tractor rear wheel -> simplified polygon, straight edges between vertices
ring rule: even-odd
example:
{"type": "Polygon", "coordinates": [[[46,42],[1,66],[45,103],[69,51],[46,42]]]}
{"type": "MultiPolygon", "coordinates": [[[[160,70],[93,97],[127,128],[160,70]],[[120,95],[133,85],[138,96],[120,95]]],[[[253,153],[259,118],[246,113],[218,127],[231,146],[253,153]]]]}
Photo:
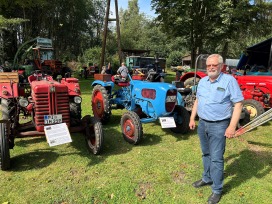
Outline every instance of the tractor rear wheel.
{"type": "Polygon", "coordinates": [[[123,114],[121,120],[121,128],[123,137],[127,142],[135,145],[139,143],[141,140],[143,136],[143,131],[142,124],[139,117],[135,112],[130,111],[123,114]]]}
{"type": "MultiPolygon", "coordinates": [[[[184,82],[184,87],[187,87],[185,88],[190,87],[194,86],[194,77],[193,77],[186,79],[184,82]]],[[[199,83],[200,79],[196,77],[195,85],[197,85],[199,83]]]]}
{"type": "Polygon", "coordinates": [[[247,109],[250,114],[250,118],[251,120],[257,117],[265,112],[265,111],[261,103],[260,102],[253,99],[248,99],[243,101],[243,106],[247,109]]]}
{"type": "Polygon", "coordinates": [[[170,130],[175,133],[179,133],[184,134],[188,132],[189,130],[189,123],[190,117],[189,113],[183,106],[177,105],[176,105],[173,112],[174,114],[174,118],[176,125],[176,127],[175,128],[171,128],[170,130]]]}
{"type": "Polygon", "coordinates": [[[9,145],[9,141],[8,141],[6,125],[5,123],[0,123],[0,166],[1,170],[6,170],[10,168],[10,158],[9,145]]]}
{"type": "Polygon", "coordinates": [[[110,120],[111,113],[110,109],[109,98],[107,92],[107,91],[104,87],[100,85],[95,85],[97,86],[94,86],[92,94],[92,109],[94,117],[95,117],[101,120],[102,123],[105,124],[110,120]]]}
{"type": "Polygon", "coordinates": [[[101,151],[104,137],[103,132],[102,126],[101,122],[97,119],[88,115],[83,117],[82,121],[84,121],[86,125],[85,134],[85,139],[87,147],[89,152],[93,153],[95,155],[99,154],[101,151]]]}

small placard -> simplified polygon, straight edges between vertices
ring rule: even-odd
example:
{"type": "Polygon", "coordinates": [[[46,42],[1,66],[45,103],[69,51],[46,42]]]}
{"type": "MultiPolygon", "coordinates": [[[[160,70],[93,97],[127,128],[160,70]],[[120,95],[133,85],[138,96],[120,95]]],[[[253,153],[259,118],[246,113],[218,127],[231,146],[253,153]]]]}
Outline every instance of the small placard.
{"type": "Polygon", "coordinates": [[[66,123],[61,123],[59,124],[52,125],[48,126],[45,126],[44,129],[47,141],[48,142],[50,147],[59,145],[68,143],[72,141],[69,130],[66,123]]]}
{"type": "Polygon", "coordinates": [[[176,127],[175,121],[173,117],[160,117],[159,120],[160,118],[161,127],[164,128],[172,128],[176,127]]]}

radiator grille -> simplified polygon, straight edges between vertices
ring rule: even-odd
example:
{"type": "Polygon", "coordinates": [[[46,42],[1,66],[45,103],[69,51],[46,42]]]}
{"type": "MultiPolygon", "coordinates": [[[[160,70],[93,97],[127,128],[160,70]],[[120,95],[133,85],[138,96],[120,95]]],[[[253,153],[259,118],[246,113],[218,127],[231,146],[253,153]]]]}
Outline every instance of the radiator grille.
{"type": "MultiPolygon", "coordinates": [[[[38,131],[43,131],[44,121],[44,115],[50,115],[61,114],[62,116],[62,122],[65,122],[69,127],[70,125],[70,117],[69,100],[68,91],[64,91],[63,88],[55,87],[53,87],[54,92],[53,90],[52,92],[52,86],[48,87],[47,92],[43,92],[39,91],[35,93],[34,92],[33,98],[35,102],[35,121],[37,128],[38,131]]],[[[42,89],[45,90],[47,89],[42,89]]]]}

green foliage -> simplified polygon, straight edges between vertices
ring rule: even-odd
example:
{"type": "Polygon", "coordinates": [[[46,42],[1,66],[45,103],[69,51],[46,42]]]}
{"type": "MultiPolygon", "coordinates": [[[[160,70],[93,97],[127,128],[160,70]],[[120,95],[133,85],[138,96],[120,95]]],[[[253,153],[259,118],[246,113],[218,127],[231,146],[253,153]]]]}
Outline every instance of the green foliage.
{"type": "Polygon", "coordinates": [[[88,66],[89,64],[93,65],[94,64],[99,64],[101,56],[101,47],[97,46],[96,47],[90,48],[85,51],[83,57],[79,60],[88,66]]]}
{"type": "Polygon", "coordinates": [[[174,51],[170,53],[167,59],[167,67],[174,66],[182,65],[182,59],[183,53],[179,51],[174,51]]]}
{"type": "Polygon", "coordinates": [[[205,1],[199,0],[172,0],[168,1],[162,0],[152,0],[152,4],[155,9],[158,16],[157,20],[161,23],[163,29],[169,34],[175,37],[181,37],[186,40],[187,48],[191,51],[193,63],[196,53],[213,53],[211,52],[221,53],[225,57],[238,57],[237,53],[245,48],[246,43],[251,38],[257,39],[266,36],[271,36],[272,32],[271,13],[272,2],[264,1],[253,2],[248,0],[235,1],[231,0],[224,1],[216,0],[205,1]]]}

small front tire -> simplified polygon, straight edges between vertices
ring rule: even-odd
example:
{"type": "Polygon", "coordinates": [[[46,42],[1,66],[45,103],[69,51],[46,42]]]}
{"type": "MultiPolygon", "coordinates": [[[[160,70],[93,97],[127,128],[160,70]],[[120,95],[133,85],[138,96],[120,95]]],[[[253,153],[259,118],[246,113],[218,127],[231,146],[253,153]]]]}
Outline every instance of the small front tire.
{"type": "Polygon", "coordinates": [[[93,155],[97,155],[101,152],[103,144],[104,136],[103,134],[102,123],[97,119],[88,115],[83,118],[82,121],[84,121],[86,126],[85,131],[85,139],[87,147],[89,152],[95,154],[93,155]]]}
{"type": "Polygon", "coordinates": [[[142,124],[139,117],[135,112],[130,111],[123,114],[121,120],[121,126],[123,138],[129,143],[134,145],[139,144],[143,136],[143,131],[142,124]]]}
{"type": "Polygon", "coordinates": [[[250,114],[250,118],[251,120],[257,117],[265,112],[265,111],[261,103],[260,102],[253,99],[248,99],[243,101],[243,107],[245,107],[248,111],[250,114]]]}

